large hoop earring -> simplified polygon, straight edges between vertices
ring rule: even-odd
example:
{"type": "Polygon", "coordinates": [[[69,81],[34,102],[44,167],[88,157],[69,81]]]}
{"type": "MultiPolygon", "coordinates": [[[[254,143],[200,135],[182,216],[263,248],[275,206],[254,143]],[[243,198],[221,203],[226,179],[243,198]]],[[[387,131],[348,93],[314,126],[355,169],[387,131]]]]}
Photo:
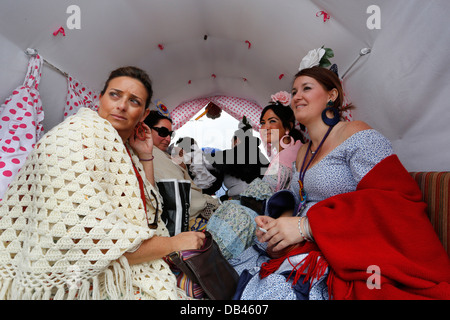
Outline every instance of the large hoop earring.
{"type": "Polygon", "coordinates": [[[295,142],[291,135],[285,134],[287,135],[285,135],[281,138],[279,142],[280,146],[284,149],[286,149],[294,145],[295,142]],[[289,138],[290,140],[288,144],[286,144],[282,141],[286,138],[289,138]]]}
{"type": "Polygon", "coordinates": [[[135,137],[142,141],[146,140],[146,132],[144,127],[143,126],[142,122],[140,122],[136,125],[135,130],[135,137]]]}
{"type": "Polygon", "coordinates": [[[324,109],[322,113],[322,118],[323,122],[329,126],[335,126],[340,120],[340,116],[339,111],[337,108],[333,107],[334,102],[331,99],[327,104],[327,108],[324,109]],[[332,111],[334,115],[333,118],[328,118],[327,113],[328,111],[332,111]]]}

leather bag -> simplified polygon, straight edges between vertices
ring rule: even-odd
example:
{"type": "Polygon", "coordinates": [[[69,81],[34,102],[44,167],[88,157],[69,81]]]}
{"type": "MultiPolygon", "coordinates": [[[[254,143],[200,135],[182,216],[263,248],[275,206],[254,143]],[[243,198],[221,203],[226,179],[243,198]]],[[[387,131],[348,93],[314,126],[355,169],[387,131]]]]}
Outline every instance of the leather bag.
{"type": "Polygon", "coordinates": [[[179,269],[194,285],[191,292],[195,292],[194,298],[201,298],[205,296],[212,300],[230,300],[233,296],[236,290],[239,276],[222,254],[217,244],[209,232],[205,230],[205,242],[201,249],[195,250],[186,250],[173,252],[164,258],[171,265],[179,269]]]}

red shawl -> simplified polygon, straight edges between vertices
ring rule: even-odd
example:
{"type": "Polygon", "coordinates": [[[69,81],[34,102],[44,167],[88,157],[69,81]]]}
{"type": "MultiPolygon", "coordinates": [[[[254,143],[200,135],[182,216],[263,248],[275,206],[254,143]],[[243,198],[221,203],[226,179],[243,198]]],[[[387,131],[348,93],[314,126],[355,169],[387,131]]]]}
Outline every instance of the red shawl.
{"type": "Polygon", "coordinates": [[[375,166],[359,183],[355,192],[338,195],[317,203],[308,212],[309,221],[317,244],[332,269],[328,283],[333,299],[450,299],[450,259],[439,240],[426,214],[426,205],[422,200],[422,194],[417,184],[400,162],[396,155],[392,155],[375,166]],[[369,266],[379,266],[381,282],[381,289],[369,289],[367,282],[372,273],[367,271],[369,266]]]}
{"type": "Polygon", "coordinates": [[[271,260],[261,266],[260,277],[264,278],[277,269],[282,262],[290,256],[309,252],[309,256],[302,262],[303,266],[295,266],[297,273],[294,284],[300,274],[306,275],[305,280],[318,278],[323,274],[324,258],[330,269],[328,281],[329,293],[333,299],[409,299],[450,299],[450,259],[439,240],[426,214],[426,205],[422,200],[422,194],[417,184],[400,162],[396,155],[391,155],[375,166],[358,184],[356,191],[335,196],[318,203],[308,211],[308,217],[316,243],[304,243],[293,247],[291,251],[283,257],[271,260]],[[379,268],[379,276],[373,272],[372,266],[379,268]],[[378,279],[381,287],[375,287],[378,279]]]}

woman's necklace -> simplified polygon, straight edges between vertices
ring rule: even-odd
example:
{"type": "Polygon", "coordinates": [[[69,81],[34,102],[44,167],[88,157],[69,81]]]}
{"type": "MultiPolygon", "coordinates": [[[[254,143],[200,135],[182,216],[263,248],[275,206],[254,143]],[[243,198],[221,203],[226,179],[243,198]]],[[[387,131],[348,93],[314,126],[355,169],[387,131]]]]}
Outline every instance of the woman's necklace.
{"type": "Polygon", "coordinates": [[[299,172],[299,188],[300,204],[298,209],[297,214],[305,207],[307,196],[303,185],[304,177],[308,168],[317,154],[321,148],[324,142],[330,133],[334,126],[330,126],[330,127],[320,143],[316,151],[312,152],[311,149],[312,141],[309,142],[308,148],[305,154],[301,168],[299,172]],[[313,153],[310,159],[306,164],[306,160],[308,156],[309,152],[313,153]]]}

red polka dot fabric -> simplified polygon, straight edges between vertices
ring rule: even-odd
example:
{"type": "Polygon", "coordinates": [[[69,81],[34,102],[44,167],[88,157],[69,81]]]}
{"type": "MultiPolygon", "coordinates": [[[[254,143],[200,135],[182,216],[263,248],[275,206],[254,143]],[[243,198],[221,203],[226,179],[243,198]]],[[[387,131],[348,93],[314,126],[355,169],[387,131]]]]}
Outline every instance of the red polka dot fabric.
{"type": "Polygon", "coordinates": [[[213,97],[202,98],[189,101],[179,105],[170,113],[173,121],[173,126],[174,130],[178,129],[181,127],[210,102],[212,102],[221,108],[221,109],[240,121],[245,115],[254,129],[258,132],[260,127],[259,120],[263,108],[255,102],[240,98],[227,96],[211,96],[213,97]]]}
{"type": "Polygon", "coordinates": [[[72,77],[67,77],[68,83],[68,90],[66,98],[66,102],[64,112],[64,119],[76,113],[80,108],[84,107],[89,108],[95,111],[99,110],[98,109],[98,103],[99,93],[96,92],[88,88],[72,77]]]}
{"type": "Polygon", "coordinates": [[[42,124],[44,117],[43,109],[38,88],[41,76],[41,69],[43,61],[39,54],[30,58],[28,65],[28,70],[23,85],[14,90],[13,92],[0,107],[0,202],[4,193],[15,176],[23,165],[29,153],[33,148],[44,132],[42,124]]]}

